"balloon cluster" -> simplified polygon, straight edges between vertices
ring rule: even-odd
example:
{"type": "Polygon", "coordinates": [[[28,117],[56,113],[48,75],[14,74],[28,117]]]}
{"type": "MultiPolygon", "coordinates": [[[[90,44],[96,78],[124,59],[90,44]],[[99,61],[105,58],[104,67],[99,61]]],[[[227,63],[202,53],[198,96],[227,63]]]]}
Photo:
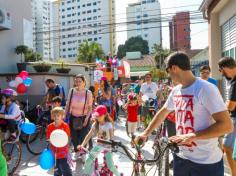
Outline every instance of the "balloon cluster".
{"type": "Polygon", "coordinates": [[[29,75],[27,71],[23,71],[21,72],[20,73],[20,74],[16,76],[15,80],[10,81],[9,84],[10,87],[16,87],[17,91],[17,93],[22,94],[26,93],[27,89],[27,87],[29,87],[32,83],[32,79],[28,77],[29,75]]]}
{"type": "Polygon", "coordinates": [[[113,57],[109,57],[107,61],[107,62],[102,60],[98,58],[96,58],[96,63],[99,69],[100,68],[106,68],[106,65],[108,61],[110,64],[113,68],[117,68],[117,67],[121,66],[121,62],[117,57],[111,58],[113,57]]]}

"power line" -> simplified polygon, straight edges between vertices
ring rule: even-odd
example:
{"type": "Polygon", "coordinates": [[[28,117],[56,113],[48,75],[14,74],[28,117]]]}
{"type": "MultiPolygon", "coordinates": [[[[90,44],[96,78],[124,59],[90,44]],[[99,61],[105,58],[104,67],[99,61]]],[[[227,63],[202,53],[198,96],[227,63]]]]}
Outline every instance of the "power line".
{"type": "MultiPolygon", "coordinates": [[[[110,23],[104,24],[97,26],[92,26],[88,27],[86,24],[86,27],[83,27],[83,26],[79,28],[78,29],[84,29],[99,28],[109,26],[115,27],[121,25],[119,26],[124,25],[134,24],[141,23],[139,24],[143,23],[147,23],[146,24],[150,22],[167,22],[171,21],[169,19],[165,19],[163,20],[160,18],[150,18],[148,19],[138,20],[126,22],[114,23],[110,23]]],[[[72,27],[67,27],[69,28],[59,29],[45,31],[41,31],[35,32],[32,34],[37,34],[53,32],[59,32],[72,31],[76,30],[77,28],[78,27],[70,28],[72,27]]],[[[198,20],[203,19],[202,16],[196,15],[197,16],[193,16],[190,18],[182,18],[182,20],[188,19],[191,20],[198,20]]],[[[77,24],[76,26],[78,26],[77,24]]]]}

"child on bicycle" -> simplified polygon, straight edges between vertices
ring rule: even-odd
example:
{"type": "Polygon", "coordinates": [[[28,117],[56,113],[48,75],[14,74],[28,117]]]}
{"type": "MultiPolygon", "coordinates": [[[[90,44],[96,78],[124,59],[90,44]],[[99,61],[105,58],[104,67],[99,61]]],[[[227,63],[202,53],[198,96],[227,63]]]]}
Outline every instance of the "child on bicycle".
{"type": "MultiPolygon", "coordinates": [[[[60,175],[67,176],[72,176],[72,171],[67,161],[67,159],[69,155],[69,147],[68,143],[65,147],[57,148],[52,145],[51,144],[51,148],[53,152],[56,156],[56,164],[54,172],[54,176],[62,176],[60,175]]],[[[49,139],[52,132],[57,129],[60,129],[66,132],[69,138],[70,136],[70,130],[68,124],[66,124],[63,120],[65,112],[64,111],[61,107],[56,107],[51,110],[51,116],[54,122],[48,125],[47,130],[47,135],[46,133],[47,139],[49,139]]]]}
{"type": "Polygon", "coordinates": [[[10,132],[10,138],[9,136],[5,136],[5,139],[14,141],[16,139],[17,133],[16,134],[17,128],[17,124],[21,119],[21,112],[20,108],[15,102],[15,101],[17,94],[13,89],[5,89],[1,91],[2,97],[2,106],[0,114],[0,126],[3,133],[4,131],[5,135],[8,129],[10,132]]]}
{"type": "MultiPolygon", "coordinates": [[[[128,110],[127,111],[128,116],[127,118],[128,132],[129,137],[130,135],[133,136],[137,129],[138,121],[138,110],[140,105],[140,101],[139,103],[138,98],[136,94],[130,94],[128,97],[128,102],[125,104],[124,109],[128,110]]],[[[134,146],[131,142],[132,147],[134,147],[134,146]]]]}
{"type": "Polygon", "coordinates": [[[112,139],[114,135],[113,132],[113,122],[107,111],[107,110],[106,106],[102,105],[100,105],[96,107],[92,116],[93,116],[93,124],[89,132],[86,136],[82,144],[78,146],[78,150],[79,150],[87,145],[88,141],[91,139],[94,134],[97,135],[98,138],[100,138],[108,140],[112,139]]]}

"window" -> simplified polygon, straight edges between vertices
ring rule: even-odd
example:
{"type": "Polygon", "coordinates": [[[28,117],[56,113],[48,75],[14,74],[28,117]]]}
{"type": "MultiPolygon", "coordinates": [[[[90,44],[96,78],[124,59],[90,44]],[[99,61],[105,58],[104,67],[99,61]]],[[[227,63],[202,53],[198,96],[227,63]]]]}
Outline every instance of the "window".
{"type": "Polygon", "coordinates": [[[80,0],[77,0],[77,2],[80,2],[80,0]]]}
{"type": "Polygon", "coordinates": [[[67,10],[71,10],[71,7],[70,7],[68,8],[67,9],[67,10]]]}
{"type": "Polygon", "coordinates": [[[88,9],[87,13],[91,13],[93,11],[89,10],[88,9]]]}
{"type": "Polygon", "coordinates": [[[89,38],[88,41],[92,41],[92,38],[89,38]]]}
{"type": "Polygon", "coordinates": [[[81,43],[81,40],[78,40],[78,43],[81,43]]]}
{"type": "Polygon", "coordinates": [[[94,38],[94,41],[97,41],[97,38],[94,38]]]}
{"type": "Polygon", "coordinates": [[[148,20],[144,20],[143,24],[144,22],[144,24],[148,24],[148,20]]]}
{"type": "Polygon", "coordinates": [[[71,17],[71,14],[68,14],[67,17],[71,17]]]}
{"type": "Polygon", "coordinates": [[[67,24],[71,24],[71,21],[68,21],[67,24]]]}
{"type": "Polygon", "coordinates": [[[90,31],[86,34],[92,34],[92,31],[90,31]]]}
{"type": "Polygon", "coordinates": [[[82,7],[85,7],[87,5],[83,4],[82,7]]]}
{"type": "Polygon", "coordinates": [[[149,34],[144,34],[144,38],[145,36],[147,39],[148,35],[149,34]]]}
{"type": "Polygon", "coordinates": [[[68,4],[72,2],[71,1],[67,1],[68,4]]]}
{"type": "Polygon", "coordinates": [[[68,55],[69,58],[74,56],[70,55],[72,54],[68,55]]]}
{"type": "Polygon", "coordinates": [[[62,15],[62,18],[65,18],[65,15],[62,15]]]}
{"type": "Polygon", "coordinates": [[[76,7],[79,9],[80,9],[80,6],[76,7]]]}
{"type": "Polygon", "coordinates": [[[93,19],[90,17],[86,19],[89,21],[93,19]]]}
{"type": "Polygon", "coordinates": [[[86,11],[83,11],[82,14],[86,14],[86,11]]]}
{"type": "Polygon", "coordinates": [[[67,42],[63,42],[62,45],[65,45],[66,43],[67,42]]]}
{"type": "Polygon", "coordinates": [[[148,14],[144,14],[143,17],[148,17],[148,14]]]}
{"type": "Polygon", "coordinates": [[[65,3],[63,2],[60,4],[65,5],[65,3]]]}
{"type": "Polygon", "coordinates": [[[62,35],[62,38],[65,38],[65,35],[62,35]]]}
{"type": "Polygon", "coordinates": [[[139,18],[138,19],[142,16],[139,15],[135,18],[139,18]]]}
{"type": "Polygon", "coordinates": [[[94,34],[97,34],[97,31],[94,31],[94,34]]]}
{"type": "Polygon", "coordinates": [[[71,51],[72,49],[73,48],[68,48],[68,51],[71,51]]]}
{"type": "Polygon", "coordinates": [[[83,35],[86,35],[86,32],[83,32],[83,35]]]}
{"type": "Polygon", "coordinates": [[[67,49],[63,49],[64,53],[66,50],[67,49]]]}
{"type": "Polygon", "coordinates": [[[85,17],[83,20],[84,21],[86,21],[85,17]]]}
{"type": "Polygon", "coordinates": [[[102,39],[102,37],[99,37],[99,39],[102,39]]]}
{"type": "Polygon", "coordinates": [[[79,17],[80,13],[80,12],[77,13],[79,17]]]}
{"type": "Polygon", "coordinates": [[[82,20],[78,19],[78,23],[82,20]]]}
{"type": "Polygon", "coordinates": [[[94,15],[93,20],[97,20],[97,16],[95,16],[94,15]]]}
{"type": "Polygon", "coordinates": [[[66,11],[64,10],[66,9],[62,9],[62,12],[66,11]]]}
{"type": "Polygon", "coordinates": [[[88,3],[87,6],[91,6],[91,3],[88,3]]]}
{"type": "Polygon", "coordinates": [[[65,24],[65,22],[62,22],[63,27],[65,24]]]}
{"type": "Polygon", "coordinates": [[[97,3],[95,2],[93,2],[93,5],[97,5],[97,3]]]}
{"type": "Polygon", "coordinates": [[[92,24],[88,24],[87,26],[90,27],[92,27],[92,24]]]}
{"type": "Polygon", "coordinates": [[[93,11],[94,13],[98,11],[96,9],[95,10],[94,8],[93,11]]]}
{"type": "Polygon", "coordinates": [[[97,17],[100,18],[102,16],[100,15],[97,17]]]}
{"type": "Polygon", "coordinates": [[[75,16],[75,13],[73,13],[72,16],[75,16]]]}

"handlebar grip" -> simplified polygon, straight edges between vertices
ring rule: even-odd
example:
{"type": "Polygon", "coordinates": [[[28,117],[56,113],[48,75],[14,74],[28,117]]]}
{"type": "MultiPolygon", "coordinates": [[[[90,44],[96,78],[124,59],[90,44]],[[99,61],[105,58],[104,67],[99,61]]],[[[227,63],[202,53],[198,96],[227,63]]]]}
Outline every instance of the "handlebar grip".
{"type": "Polygon", "coordinates": [[[98,138],[97,141],[99,143],[110,145],[114,144],[111,142],[113,141],[110,141],[98,138]]]}

